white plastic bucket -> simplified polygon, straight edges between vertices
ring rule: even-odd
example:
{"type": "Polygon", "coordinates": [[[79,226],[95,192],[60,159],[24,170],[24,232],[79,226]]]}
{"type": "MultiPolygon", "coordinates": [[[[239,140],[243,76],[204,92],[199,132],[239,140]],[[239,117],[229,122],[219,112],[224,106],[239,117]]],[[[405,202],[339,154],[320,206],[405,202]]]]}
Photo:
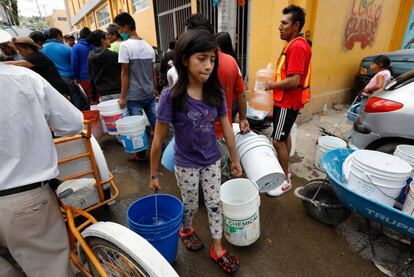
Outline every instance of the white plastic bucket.
{"type": "Polygon", "coordinates": [[[411,165],[412,169],[411,177],[414,177],[414,146],[412,145],[398,145],[395,150],[394,155],[407,162],[411,165]]]}
{"type": "Polygon", "coordinates": [[[121,141],[124,147],[125,152],[130,153],[134,153],[142,151],[148,148],[148,141],[147,136],[145,131],[146,125],[146,121],[144,116],[139,116],[131,116],[125,117],[116,121],[116,126],[120,141],[121,141]]]}
{"type": "Polygon", "coordinates": [[[260,199],[257,185],[249,179],[241,178],[226,181],[221,187],[220,196],[223,209],[224,236],[228,241],[230,243],[237,246],[247,246],[253,244],[260,236],[260,219],[259,215],[260,199]]]}
{"type": "Polygon", "coordinates": [[[247,177],[258,185],[260,192],[266,192],[274,189],[281,185],[285,179],[284,173],[276,157],[273,146],[265,136],[260,136],[256,135],[245,135],[238,137],[236,135],[236,144],[241,163],[247,177]]]}
{"type": "Polygon", "coordinates": [[[411,172],[411,168],[409,164],[397,157],[377,151],[365,150],[357,150],[353,156],[352,162],[350,167],[350,171],[348,183],[349,188],[371,200],[382,203],[387,206],[393,207],[396,199],[405,185],[407,179],[411,172]]]}
{"type": "Polygon", "coordinates": [[[414,182],[411,182],[410,186],[409,184],[409,191],[407,195],[406,199],[403,206],[402,212],[403,212],[412,216],[413,216],[414,212],[414,182]]]}
{"type": "Polygon", "coordinates": [[[116,125],[116,121],[126,116],[127,114],[127,110],[125,109],[121,109],[118,103],[118,99],[112,99],[114,100],[105,101],[98,104],[98,108],[100,112],[101,119],[105,126],[109,134],[116,135],[117,133],[116,125]]]}
{"type": "Polygon", "coordinates": [[[323,170],[322,169],[320,165],[320,159],[323,154],[329,150],[331,150],[341,148],[347,148],[347,143],[343,140],[337,137],[331,136],[321,136],[320,138],[319,136],[315,157],[315,162],[314,160],[315,167],[319,169],[319,170],[323,170]]]}
{"type": "Polygon", "coordinates": [[[293,157],[295,155],[296,149],[297,131],[297,125],[295,122],[292,127],[290,132],[291,140],[291,150],[289,154],[289,157],[293,157]]]}

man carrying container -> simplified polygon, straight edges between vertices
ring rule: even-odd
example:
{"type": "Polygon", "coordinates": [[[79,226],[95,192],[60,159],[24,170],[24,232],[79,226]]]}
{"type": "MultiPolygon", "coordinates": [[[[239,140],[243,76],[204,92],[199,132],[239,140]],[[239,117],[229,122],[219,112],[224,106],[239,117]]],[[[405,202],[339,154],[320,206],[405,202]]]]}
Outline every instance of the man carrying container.
{"type": "Polygon", "coordinates": [[[310,76],[311,48],[301,32],[305,22],[305,13],[303,9],[295,5],[291,5],[283,9],[283,14],[279,28],[281,39],[287,41],[287,44],[284,48],[279,58],[276,68],[276,73],[274,81],[266,83],[265,90],[273,90],[274,109],[273,112],[273,130],[272,134],[273,144],[277,152],[277,156],[285,174],[286,178],[282,185],[275,189],[266,193],[270,196],[279,196],[293,188],[290,180],[291,174],[289,168],[289,155],[291,148],[291,142],[290,131],[300,111],[310,99],[310,76]]]}

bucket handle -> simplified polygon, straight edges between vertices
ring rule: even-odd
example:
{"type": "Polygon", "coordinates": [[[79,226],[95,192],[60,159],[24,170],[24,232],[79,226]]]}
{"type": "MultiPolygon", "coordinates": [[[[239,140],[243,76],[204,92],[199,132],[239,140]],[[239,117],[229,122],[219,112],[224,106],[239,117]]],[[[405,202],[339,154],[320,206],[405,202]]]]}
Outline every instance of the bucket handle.
{"type": "Polygon", "coordinates": [[[260,193],[258,185],[253,181],[249,179],[248,179],[255,187],[257,190],[259,194],[258,201],[258,207],[260,207],[261,203],[260,193]]]}
{"type": "Polygon", "coordinates": [[[394,200],[397,198],[395,198],[391,196],[390,196],[383,191],[380,187],[381,186],[377,184],[372,180],[371,175],[365,172],[364,171],[364,175],[368,178],[371,183],[375,185],[378,190],[384,195],[387,197],[392,199],[394,200]]]}

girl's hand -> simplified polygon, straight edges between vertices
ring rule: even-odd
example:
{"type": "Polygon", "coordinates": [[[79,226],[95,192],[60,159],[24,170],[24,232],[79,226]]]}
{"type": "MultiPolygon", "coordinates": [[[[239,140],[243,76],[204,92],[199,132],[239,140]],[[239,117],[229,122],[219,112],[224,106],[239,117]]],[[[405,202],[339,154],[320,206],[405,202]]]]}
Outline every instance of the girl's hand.
{"type": "Polygon", "coordinates": [[[161,189],[161,187],[159,183],[159,176],[162,174],[158,174],[156,175],[151,175],[150,177],[149,188],[155,192],[156,192],[161,189]]]}
{"type": "Polygon", "coordinates": [[[233,176],[240,177],[242,174],[242,168],[239,161],[235,162],[231,162],[231,166],[232,174],[233,176]]]}

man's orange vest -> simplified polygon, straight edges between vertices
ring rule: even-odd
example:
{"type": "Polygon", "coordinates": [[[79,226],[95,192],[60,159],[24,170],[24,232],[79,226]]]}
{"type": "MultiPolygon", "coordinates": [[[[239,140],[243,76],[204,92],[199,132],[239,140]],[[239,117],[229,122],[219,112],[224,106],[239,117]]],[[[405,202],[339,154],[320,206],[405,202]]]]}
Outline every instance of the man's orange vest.
{"type": "MultiPolygon", "coordinates": [[[[290,45],[294,42],[299,39],[306,40],[302,37],[296,37],[287,44],[284,48],[279,58],[276,68],[276,72],[274,80],[277,82],[284,80],[287,76],[286,71],[286,53],[290,45]]],[[[302,96],[301,100],[302,104],[306,104],[310,99],[310,86],[311,70],[311,66],[309,62],[308,70],[303,86],[299,86],[302,88],[302,96]]],[[[273,95],[274,102],[281,102],[283,99],[285,91],[279,89],[275,89],[273,95]]]]}

